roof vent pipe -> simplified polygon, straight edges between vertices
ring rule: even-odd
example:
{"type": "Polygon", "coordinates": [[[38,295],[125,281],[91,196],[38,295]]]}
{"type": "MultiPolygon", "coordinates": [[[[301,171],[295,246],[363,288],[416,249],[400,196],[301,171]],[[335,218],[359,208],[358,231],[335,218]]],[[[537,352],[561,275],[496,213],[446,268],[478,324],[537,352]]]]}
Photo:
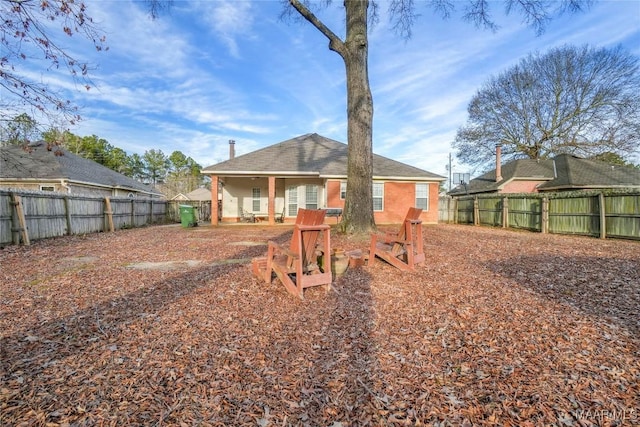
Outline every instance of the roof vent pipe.
{"type": "Polygon", "coordinates": [[[501,169],[501,144],[496,144],[496,176],[495,181],[498,182],[502,180],[501,169]]]}
{"type": "Polygon", "coordinates": [[[235,158],[235,141],[233,140],[229,140],[229,158],[230,160],[235,158]]]}

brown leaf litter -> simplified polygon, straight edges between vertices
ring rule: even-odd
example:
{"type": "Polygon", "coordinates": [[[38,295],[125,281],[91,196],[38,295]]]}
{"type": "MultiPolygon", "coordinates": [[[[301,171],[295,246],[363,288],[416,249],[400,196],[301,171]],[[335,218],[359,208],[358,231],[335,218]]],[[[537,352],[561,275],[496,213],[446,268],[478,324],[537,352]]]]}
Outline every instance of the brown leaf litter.
{"type": "MultiPolygon", "coordinates": [[[[304,302],[289,295],[277,280],[268,285],[251,276],[250,259],[266,254],[266,239],[288,242],[291,228],[254,226],[184,228],[164,226],[39,241],[29,246],[0,249],[0,425],[69,426],[73,425],[330,426],[549,426],[640,425],[640,242],[549,235],[465,226],[440,225],[424,227],[426,265],[413,274],[403,273],[379,261],[368,267],[348,270],[328,294],[321,288],[307,289],[304,302]]],[[[332,247],[367,250],[367,243],[332,233],[332,247]]]]}

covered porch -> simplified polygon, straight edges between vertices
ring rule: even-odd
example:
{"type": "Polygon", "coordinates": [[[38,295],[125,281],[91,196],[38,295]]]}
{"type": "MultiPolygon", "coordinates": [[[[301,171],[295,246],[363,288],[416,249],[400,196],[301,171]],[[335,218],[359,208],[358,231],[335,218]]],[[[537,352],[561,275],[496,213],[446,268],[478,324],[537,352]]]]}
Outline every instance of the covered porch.
{"type": "MultiPolygon", "coordinates": [[[[278,223],[294,222],[299,208],[314,209],[327,209],[327,180],[315,174],[306,176],[297,174],[276,176],[260,175],[230,175],[220,176],[212,175],[212,212],[219,212],[218,216],[212,216],[211,224],[244,222],[274,225],[278,223]]],[[[332,207],[326,216],[333,217],[338,221],[342,213],[341,207],[332,207]]]]}

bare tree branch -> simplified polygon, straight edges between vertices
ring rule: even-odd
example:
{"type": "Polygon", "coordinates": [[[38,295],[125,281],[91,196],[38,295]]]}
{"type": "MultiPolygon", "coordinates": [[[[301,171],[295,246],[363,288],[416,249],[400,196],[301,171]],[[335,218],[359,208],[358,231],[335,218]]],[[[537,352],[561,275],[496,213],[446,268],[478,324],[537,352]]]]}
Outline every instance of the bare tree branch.
{"type": "MultiPolygon", "coordinates": [[[[48,88],[46,84],[28,79],[22,69],[27,62],[44,61],[47,70],[64,67],[70,75],[88,89],[91,85],[88,76],[90,65],[73,57],[57,42],[58,38],[51,28],[51,23],[56,23],[60,32],[67,36],[80,35],[89,40],[97,51],[106,50],[105,39],[87,12],[85,3],[62,0],[39,1],[25,0],[0,0],[0,44],[2,51],[0,58],[0,87],[7,96],[3,96],[3,103],[15,104],[16,98],[22,106],[29,106],[43,113],[53,115],[59,113],[72,122],[78,119],[77,108],[58,94],[48,88]]],[[[4,110],[4,114],[12,114],[4,110]]]]}
{"type": "Polygon", "coordinates": [[[290,5],[305,19],[329,39],[329,49],[339,54],[344,57],[345,51],[344,42],[320,20],[299,0],[288,0],[290,5]]]}

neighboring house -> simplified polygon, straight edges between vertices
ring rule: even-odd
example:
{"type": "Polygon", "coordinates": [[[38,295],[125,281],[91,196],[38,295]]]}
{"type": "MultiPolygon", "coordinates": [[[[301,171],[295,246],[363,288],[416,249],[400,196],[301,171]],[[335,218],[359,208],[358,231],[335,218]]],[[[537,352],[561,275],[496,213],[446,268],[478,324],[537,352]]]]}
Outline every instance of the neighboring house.
{"type": "MultiPolygon", "coordinates": [[[[344,208],[347,182],[347,145],[314,133],[300,136],[238,157],[234,156],[235,149],[231,141],[229,160],[204,168],[202,173],[211,177],[213,190],[221,187],[221,221],[239,221],[245,211],[272,223],[284,212],[285,221],[294,221],[298,208],[344,208]]],[[[373,158],[373,191],[374,215],[376,223],[397,223],[402,221],[409,207],[414,206],[423,208],[422,220],[426,223],[438,223],[438,196],[439,184],[446,178],[375,154],[373,158]]],[[[214,205],[219,197],[213,197],[214,205]]],[[[218,222],[212,218],[213,224],[218,222]]]]}
{"type": "Polygon", "coordinates": [[[206,202],[211,200],[212,194],[211,190],[206,188],[202,187],[194,190],[186,194],[186,200],[199,201],[206,202]]]}
{"type": "Polygon", "coordinates": [[[640,189],[640,170],[632,167],[613,165],[601,161],[584,159],[567,154],[559,155],[552,159],[543,160],[525,159],[514,160],[504,165],[500,165],[498,151],[497,168],[471,180],[468,184],[458,186],[447,193],[452,196],[458,196],[487,193],[529,193],[533,192],[636,188],[640,189]]]}
{"type": "Polygon", "coordinates": [[[204,188],[198,188],[186,194],[179,193],[171,198],[170,200],[177,201],[199,201],[204,202],[211,201],[211,196],[212,194],[210,189],[204,188]]]}
{"type": "Polygon", "coordinates": [[[48,147],[46,143],[36,143],[25,147],[16,145],[0,147],[0,187],[33,190],[63,192],[68,194],[101,197],[162,198],[162,194],[148,186],[99,164],[91,160],[80,157],[60,147],[48,147]]]}
{"type": "Polygon", "coordinates": [[[191,200],[186,195],[182,193],[178,193],[178,194],[170,198],[172,199],[169,200],[176,201],[182,201],[191,200]]]}

